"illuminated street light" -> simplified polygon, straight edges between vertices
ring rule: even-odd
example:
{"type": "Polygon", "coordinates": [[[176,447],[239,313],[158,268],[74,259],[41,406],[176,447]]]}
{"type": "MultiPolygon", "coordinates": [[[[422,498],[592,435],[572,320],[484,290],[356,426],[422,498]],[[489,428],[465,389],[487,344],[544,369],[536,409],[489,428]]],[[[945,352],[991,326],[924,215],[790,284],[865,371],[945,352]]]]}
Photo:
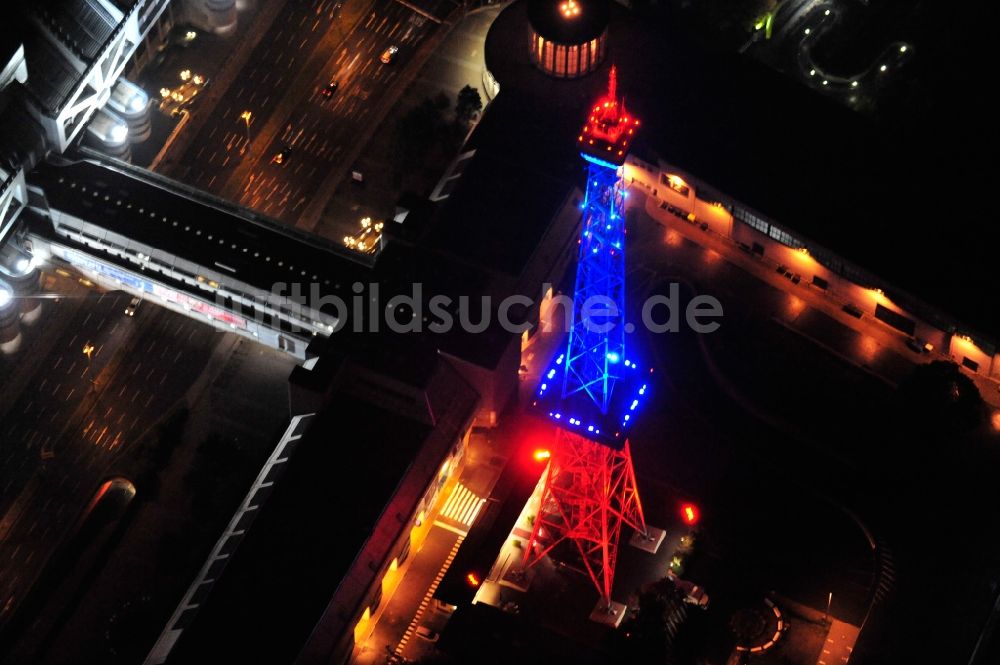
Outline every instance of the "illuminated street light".
{"type": "Polygon", "coordinates": [[[248,148],[251,141],[250,134],[250,123],[252,116],[251,110],[245,110],[240,114],[239,118],[245,122],[247,142],[248,148]]]}
{"type": "Polygon", "coordinates": [[[887,70],[887,66],[885,65],[881,65],[880,70],[881,72],[885,72],[887,70]]]}
{"type": "Polygon", "coordinates": [[[478,576],[474,572],[470,572],[466,577],[466,581],[471,587],[475,588],[479,587],[481,582],[478,576]]]}
{"type": "Polygon", "coordinates": [[[806,35],[808,35],[811,33],[811,29],[810,28],[806,28],[804,31],[805,36],[806,35]]]}
{"type": "Polygon", "coordinates": [[[533,452],[533,457],[536,461],[540,462],[549,460],[551,456],[551,452],[546,449],[539,449],[533,452]]]}
{"type": "Polygon", "coordinates": [[[902,45],[901,47],[900,45],[899,51],[900,53],[904,53],[907,51],[907,47],[906,45],[902,45]]]}
{"type": "MultiPolygon", "coordinates": [[[[82,351],[85,356],[86,356],[88,361],[87,366],[87,373],[89,374],[91,369],[92,363],[92,355],[95,349],[94,345],[89,341],[84,344],[82,351]]],[[[92,389],[96,390],[96,381],[92,378],[90,378],[92,389]]]]}

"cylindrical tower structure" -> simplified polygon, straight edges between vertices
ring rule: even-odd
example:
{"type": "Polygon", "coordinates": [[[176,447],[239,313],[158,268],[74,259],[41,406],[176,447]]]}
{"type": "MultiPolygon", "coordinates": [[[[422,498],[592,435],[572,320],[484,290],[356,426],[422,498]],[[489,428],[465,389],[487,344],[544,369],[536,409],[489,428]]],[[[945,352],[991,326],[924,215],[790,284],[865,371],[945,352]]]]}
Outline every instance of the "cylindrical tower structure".
{"type": "Polygon", "coordinates": [[[592,72],[599,67],[605,58],[607,47],[607,34],[610,12],[608,0],[529,0],[527,10],[530,26],[530,52],[532,62],[546,74],[559,78],[576,78],[592,72]]]}

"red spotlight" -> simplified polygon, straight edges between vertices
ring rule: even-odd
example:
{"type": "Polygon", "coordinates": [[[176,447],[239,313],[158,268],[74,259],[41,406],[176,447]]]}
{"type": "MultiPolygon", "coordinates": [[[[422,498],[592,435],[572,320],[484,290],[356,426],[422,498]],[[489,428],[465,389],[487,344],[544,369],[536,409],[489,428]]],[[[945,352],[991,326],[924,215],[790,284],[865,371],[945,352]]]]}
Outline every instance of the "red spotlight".
{"type": "Polygon", "coordinates": [[[481,582],[477,575],[471,572],[467,575],[466,580],[471,587],[475,588],[479,586],[481,582]]]}
{"type": "Polygon", "coordinates": [[[687,525],[692,526],[698,522],[700,515],[697,506],[691,503],[684,503],[681,508],[681,514],[684,521],[687,525]]]}
{"type": "Polygon", "coordinates": [[[533,458],[538,462],[543,462],[549,460],[551,456],[551,452],[546,449],[536,449],[533,454],[533,458]]]}

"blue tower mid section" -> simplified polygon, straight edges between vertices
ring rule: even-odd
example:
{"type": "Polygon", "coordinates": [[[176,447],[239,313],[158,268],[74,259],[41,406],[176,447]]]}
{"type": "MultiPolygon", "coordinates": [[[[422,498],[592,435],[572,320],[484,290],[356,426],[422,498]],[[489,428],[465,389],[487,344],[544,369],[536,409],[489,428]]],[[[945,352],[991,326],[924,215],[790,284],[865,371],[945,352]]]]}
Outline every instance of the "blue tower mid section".
{"type": "Polygon", "coordinates": [[[577,142],[588,169],[579,246],[572,321],[565,349],[545,371],[530,408],[558,425],[529,544],[523,560],[527,567],[549,556],[580,567],[591,579],[602,597],[592,617],[603,622],[620,620],[622,607],[611,599],[618,545],[623,524],[632,527],[642,539],[650,540],[637,489],[627,433],[646,391],[647,376],[626,353],[625,237],[623,164],[640,121],[630,116],[617,97],[616,69],[612,68],[607,93],[592,109],[577,142]]]}
{"type": "Polygon", "coordinates": [[[639,121],[629,115],[617,97],[616,71],[612,68],[608,94],[594,106],[577,142],[582,156],[589,165],[579,246],[572,324],[566,349],[547,370],[531,405],[562,428],[616,449],[624,447],[627,430],[646,391],[645,376],[626,354],[625,267],[625,191],[622,168],[639,121]]]}

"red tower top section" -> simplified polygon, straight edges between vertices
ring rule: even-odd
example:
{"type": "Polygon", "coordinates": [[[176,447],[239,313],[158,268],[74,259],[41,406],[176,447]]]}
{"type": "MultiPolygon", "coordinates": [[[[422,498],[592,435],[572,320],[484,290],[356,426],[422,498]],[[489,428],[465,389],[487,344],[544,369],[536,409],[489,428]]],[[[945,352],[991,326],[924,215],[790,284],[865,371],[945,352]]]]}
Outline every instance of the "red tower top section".
{"type": "Polygon", "coordinates": [[[624,100],[617,99],[617,76],[616,67],[612,66],[610,73],[607,94],[599,100],[592,109],[587,122],[578,138],[578,145],[584,157],[593,158],[617,166],[623,163],[640,122],[637,118],[630,116],[625,107],[624,100]]]}

